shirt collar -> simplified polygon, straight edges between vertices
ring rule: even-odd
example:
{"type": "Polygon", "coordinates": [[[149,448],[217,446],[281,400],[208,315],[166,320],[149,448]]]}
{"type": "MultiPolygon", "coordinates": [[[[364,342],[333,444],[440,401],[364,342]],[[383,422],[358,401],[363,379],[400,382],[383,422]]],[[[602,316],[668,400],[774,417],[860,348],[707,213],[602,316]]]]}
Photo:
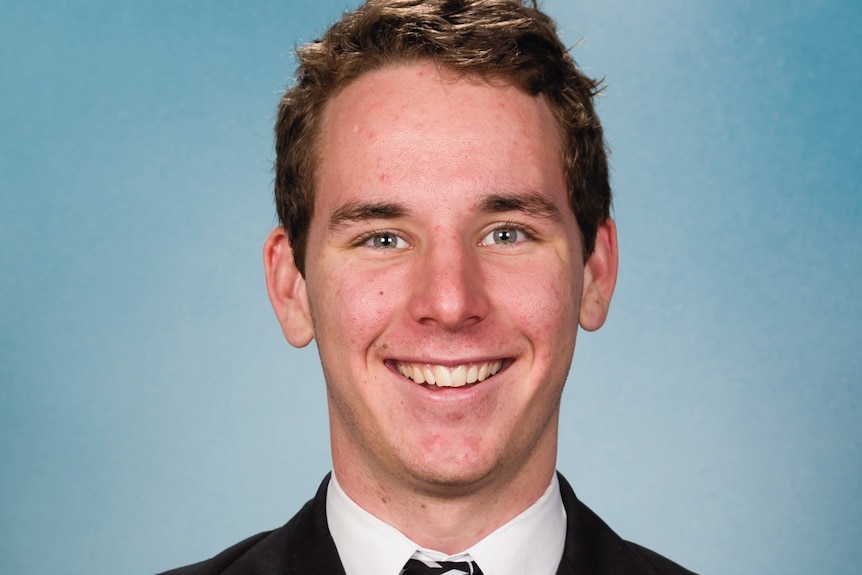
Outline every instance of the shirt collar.
{"type": "Polygon", "coordinates": [[[465,551],[454,555],[449,555],[420,547],[396,529],[367,512],[347,496],[333,474],[327,492],[326,509],[329,528],[347,575],[398,575],[406,562],[414,555],[436,560],[475,560],[486,575],[520,575],[524,573],[553,575],[557,569],[564,549],[566,529],[566,514],[562,504],[558,480],[555,473],[548,488],[536,502],[514,518],[465,551]]]}
{"type": "Polygon", "coordinates": [[[366,511],[348,497],[338,483],[333,471],[328,488],[326,500],[326,512],[330,533],[334,541],[346,575],[398,575],[416,550],[418,546],[399,531],[366,511]]]}
{"type": "Polygon", "coordinates": [[[558,478],[554,473],[551,483],[544,493],[536,502],[514,518],[478,542],[468,550],[470,554],[486,575],[522,575],[526,573],[541,575],[553,575],[557,572],[564,550],[566,531],[566,513],[562,503],[558,478]]]}

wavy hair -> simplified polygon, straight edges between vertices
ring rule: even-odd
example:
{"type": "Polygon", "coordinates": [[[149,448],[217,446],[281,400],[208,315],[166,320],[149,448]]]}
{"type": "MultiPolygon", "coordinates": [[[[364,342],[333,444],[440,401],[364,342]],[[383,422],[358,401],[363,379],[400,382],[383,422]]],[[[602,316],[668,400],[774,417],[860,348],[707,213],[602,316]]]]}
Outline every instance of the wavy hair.
{"type": "Polygon", "coordinates": [[[284,93],[279,105],[276,125],[275,198],[278,217],[290,240],[297,268],[304,274],[307,236],[314,209],[315,177],[318,161],[317,141],[324,109],[329,99],[363,74],[392,64],[429,60],[448,73],[516,86],[533,96],[543,95],[559,127],[562,166],[568,187],[569,201],[582,235],[584,260],[592,253],[597,227],[610,217],[611,194],[607,157],[601,124],[592,104],[600,83],[582,73],[558,37],[554,21],[538,9],[535,1],[503,0],[367,0],[360,8],[347,13],[319,39],[297,49],[298,65],[295,84],[284,93]]]}

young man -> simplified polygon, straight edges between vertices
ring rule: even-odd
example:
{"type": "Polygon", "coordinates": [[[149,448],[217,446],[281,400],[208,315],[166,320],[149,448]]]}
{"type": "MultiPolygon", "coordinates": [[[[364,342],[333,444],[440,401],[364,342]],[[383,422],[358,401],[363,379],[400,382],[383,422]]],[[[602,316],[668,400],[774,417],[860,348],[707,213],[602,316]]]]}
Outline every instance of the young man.
{"type": "Polygon", "coordinates": [[[314,498],[283,528],[248,539],[212,559],[176,573],[397,575],[401,573],[484,573],[488,575],[576,573],[684,574],[688,571],[652,552],[622,540],[581,503],[555,470],[560,399],[573,354],[578,326],[593,331],[603,324],[617,277],[617,245],[602,130],[591,103],[597,84],[579,72],[559,41],[552,21],[533,6],[510,0],[371,0],[333,26],[321,40],[299,49],[298,82],[281,101],[277,126],[276,201],[281,225],[268,236],[263,252],[269,296],[288,342],[299,347],[316,340],[327,384],[333,469],[314,498]]]}

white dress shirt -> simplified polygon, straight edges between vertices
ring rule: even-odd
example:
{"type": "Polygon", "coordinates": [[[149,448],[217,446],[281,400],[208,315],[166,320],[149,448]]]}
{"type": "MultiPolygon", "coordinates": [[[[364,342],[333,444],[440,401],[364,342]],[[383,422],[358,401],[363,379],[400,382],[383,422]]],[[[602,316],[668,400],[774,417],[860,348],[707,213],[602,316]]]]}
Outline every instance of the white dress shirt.
{"type": "Polygon", "coordinates": [[[555,575],[562,556],[566,532],[566,514],[561,499],[558,480],[555,473],[548,488],[536,502],[514,518],[463,552],[452,555],[421,547],[394,528],[366,511],[348,497],[338,483],[333,472],[327,491],[326,512],[330,531],[347,575],[398,575],[410,557],[447,561],[475,561],[485,575],[555,575]]]}

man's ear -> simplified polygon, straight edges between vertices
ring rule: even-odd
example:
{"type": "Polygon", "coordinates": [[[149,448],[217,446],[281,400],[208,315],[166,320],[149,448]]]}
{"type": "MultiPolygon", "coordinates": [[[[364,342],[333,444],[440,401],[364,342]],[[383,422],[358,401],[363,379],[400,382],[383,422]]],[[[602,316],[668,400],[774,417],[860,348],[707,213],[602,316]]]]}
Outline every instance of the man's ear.
{"type": "Polygon", "coordinates": [[[270,233],[264,244],[263,255],[268,295],[285,337],[290,344],[296,347],[304,347],[313,339],[314,334],[305,280],[296,267],[290,243],[284,229],[280,225],[270,233]]]}
{"type": "Polygon", "coordinates": [[[593,331],[599,329],[605,322],[608,312],[617,277],[618,263],[618,250],[616,226],[613,220],[609,218],[602,224],[598,228],[593,252],[585,263],[583,291],[579,319],[580,326],[587,331],[593,331]]]}

